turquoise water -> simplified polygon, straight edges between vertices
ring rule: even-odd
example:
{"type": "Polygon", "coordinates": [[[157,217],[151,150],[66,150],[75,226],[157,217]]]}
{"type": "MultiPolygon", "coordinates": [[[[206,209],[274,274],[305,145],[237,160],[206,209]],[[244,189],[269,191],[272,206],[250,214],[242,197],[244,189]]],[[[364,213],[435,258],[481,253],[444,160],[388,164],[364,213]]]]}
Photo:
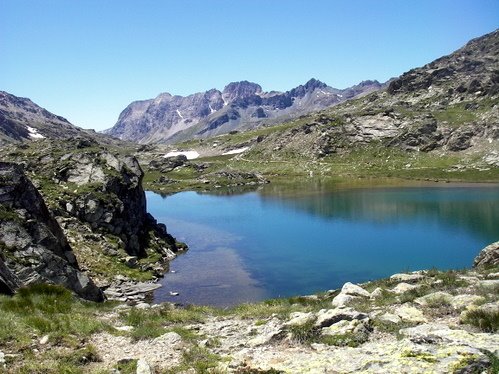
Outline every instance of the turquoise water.
{"type": "Polygon", "coordinates": [[[499,239],[499,186],[465,187],[421,187],[350,189],[328,189],[305,186],[299,194],[274,186],[269,186],[258,192],[227,195],[215,195],[185,192],[165,197],[147,192],[148,209],[177,239],[188,243],[190,250],[173,261],[171,270],[162,281],[163,287],[156,292],[154,300],[209,305],[226,306],[273,297],[301,295],[337,288],[347,281],[360,282],[384,277],[397,272],[430,268],[449,269],[469,267],[479,250],[488,244],[499,239]],[[180,292],[180,296],[170,296],[169,291],[180,292]]]}

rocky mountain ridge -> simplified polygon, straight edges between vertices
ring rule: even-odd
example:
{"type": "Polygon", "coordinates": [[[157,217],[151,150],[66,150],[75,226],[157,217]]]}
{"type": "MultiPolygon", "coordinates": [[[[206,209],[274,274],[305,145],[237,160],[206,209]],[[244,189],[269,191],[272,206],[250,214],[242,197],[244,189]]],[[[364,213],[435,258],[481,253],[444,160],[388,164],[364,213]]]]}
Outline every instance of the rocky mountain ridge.
{"type": "Polygon", "coordinates": [[[155,99],[133,102],[121,113],[114,127],[105,132],[123,140],[129,140],[141,143],[162,142],[175,142],[191,138],[203,138],[238,130],[258,127],[264,123],[271,123],[291,118],[324,108],[379,89],[384,86],[376,81],[366,81],[352,87],[341,90],[333,88],[315,79],[311,79],[306,83],[286,92],[263,92],[260,85],[248,81],[232,82],[221,91],[215,89],[183,97],[165,93],[158,95],[155,99]]]}
{"type": "Polygon", "coordinates": [[[76,137],[82,137],[89,138],[93,137],[93,132],[81,129],[73,125],[63,117],[54,114],[39,106],[27,98],[18,97],[0,90],[0,145],[47,138],[52,139],[68,139],[76,137]]]}

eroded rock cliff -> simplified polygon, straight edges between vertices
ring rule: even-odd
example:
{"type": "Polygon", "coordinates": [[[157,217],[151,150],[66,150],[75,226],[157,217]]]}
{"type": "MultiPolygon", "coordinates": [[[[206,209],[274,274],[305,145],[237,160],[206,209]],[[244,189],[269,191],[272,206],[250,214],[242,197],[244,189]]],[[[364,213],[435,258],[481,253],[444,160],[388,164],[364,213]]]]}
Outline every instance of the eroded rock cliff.
{"type": "Polygon", "coordinates": [[[26,176],[18,165],[1,162],[0,167],[0,208],[1,212],[0,227],[0,246],[2,258],[0,265],[0,280],[2,291],[11,293],[21,286],[36,283],[53,283],[60,284],[70,289],[83,298],[96,301],[103,300],[103,294],[90,278],[79,270],[77,261],[71,247],[57,221],[47,208],[41,195],[26,176]]]}

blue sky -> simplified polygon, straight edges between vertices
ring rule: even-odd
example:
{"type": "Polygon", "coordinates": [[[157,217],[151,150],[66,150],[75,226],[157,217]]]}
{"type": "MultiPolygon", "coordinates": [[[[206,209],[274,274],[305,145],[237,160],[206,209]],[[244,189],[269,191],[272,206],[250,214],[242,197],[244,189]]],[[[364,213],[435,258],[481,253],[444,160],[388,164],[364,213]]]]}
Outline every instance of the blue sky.
{"type": "Polygon", "coordinates": [[[288,90],[314,77],[334,87],[343,88],[367,79],[386,80],[458,49],[470,39],[495,30],[499,24],[499,1],[495,0],[282,0],[135,0],[89,0],[83,1],[61,0],[0,0],[0,89],[27,98],[83,128],[105,129],[114,125],[120,113],[131,101],[152,98],[163,92],[184,95],[213,88],[221,89],[230,81],[247,80],[257,82],[266,90],[288,90]]]}

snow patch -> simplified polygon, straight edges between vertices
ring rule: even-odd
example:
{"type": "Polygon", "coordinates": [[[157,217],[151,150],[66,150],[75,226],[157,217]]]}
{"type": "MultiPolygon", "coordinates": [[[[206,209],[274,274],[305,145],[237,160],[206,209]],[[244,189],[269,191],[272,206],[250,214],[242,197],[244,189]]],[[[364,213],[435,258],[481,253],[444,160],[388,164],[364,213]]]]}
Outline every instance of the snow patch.
{"type": "Polygon", "coordinates": [[[211,104],[209,104],[210,114],[214,113],[216,111],[212,108],[211,104]]]}
{"type": "Polygon", "coordinates": [[[200,156],[198,152],[196,151],[173,151],[169,152],[162,157],[166,158],[173,157],[181,155],[184,155],[189,160],[198,158],[200,156]]]}
{"type": "Polygon", "coordinates": [[[242,153],[250,148],[248,147],[241,147],[243,148],[234,149],[230,151],[224,153],[221,155],[227,155],[238,154],[242,153]]]}
{"type": "Polygon", "coordinates": [[[176,111],[180,118],[183,119],[184,119],[184,118],[178,109],[176,111]]]}
{"type": "Polygon", "coordinates": [[[38,132],[38,130],[29,126],[26,126],[27,129],[29,133],[29,136],[33,139],[43,139],[46,137],[42,135],[38,132]]]}

